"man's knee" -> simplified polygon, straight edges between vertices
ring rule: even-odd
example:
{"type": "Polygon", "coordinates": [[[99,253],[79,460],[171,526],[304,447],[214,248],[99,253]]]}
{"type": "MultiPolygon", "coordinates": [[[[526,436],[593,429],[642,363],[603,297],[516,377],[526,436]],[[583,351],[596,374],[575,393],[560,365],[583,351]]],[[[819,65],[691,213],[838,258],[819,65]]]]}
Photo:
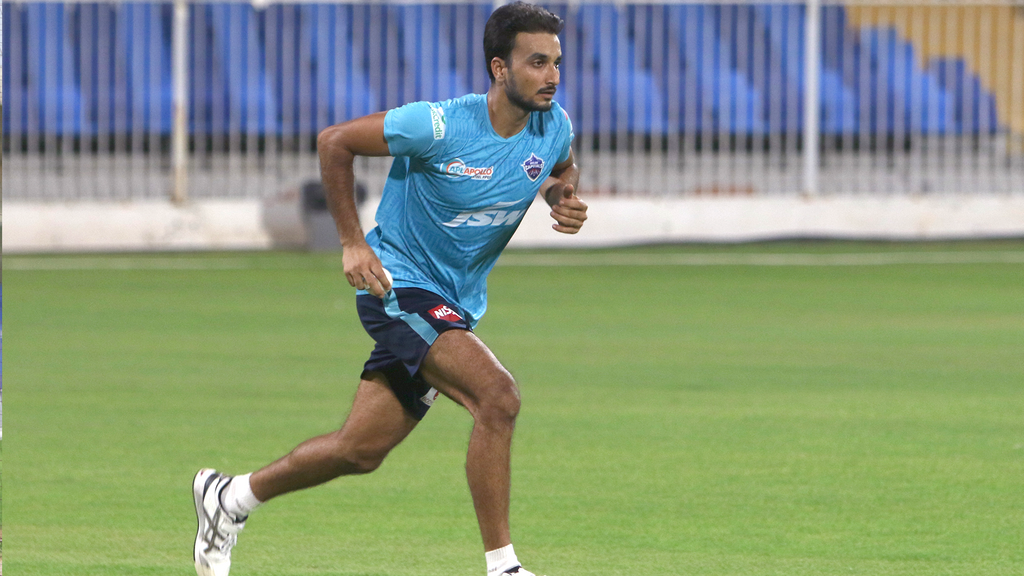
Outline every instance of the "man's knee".
{"type": "Polygon", "coordinates": [[[353,438],[345,436],[345,430],[336,432],[334,452],[334,465],[339,468],[340,474],[367,474],[378,469],[390,451],[390,446],[385,446],[371,442],[359,441],[353,438]]]}
{"type": "Polygon", "coordinates": [[[476,416],[477,420],[484,420],[499,423],[513,423],[518,415],[521,405],[520,392],[514,379],[506,373],[492,378],[479,397],[476,416]]]}
{"type": "Polygon", "coordinates": [[[501,425],[514,422],[520,410],[520,394],[514,378],[498,361],[482,342],[471,331],[449,330],[440,335],[429,351],[421,369],[426,381],[469,410],[477,423],[501,425]]]}
{"type": "Polygon", "coordinates": [[[350,468],[352,474],[367,474],[372,472],[379,468],[388,454],[387,450],[376,449],[363,447],[355,447],[346,451],[344,459],[350,468]]]}

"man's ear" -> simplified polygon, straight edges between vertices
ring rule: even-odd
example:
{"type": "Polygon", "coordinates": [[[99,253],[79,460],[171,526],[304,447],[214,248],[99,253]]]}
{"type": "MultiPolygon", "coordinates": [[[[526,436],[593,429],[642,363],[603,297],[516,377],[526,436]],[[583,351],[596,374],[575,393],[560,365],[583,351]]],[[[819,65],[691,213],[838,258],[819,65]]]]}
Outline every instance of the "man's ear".
{"type": "Polygon", "coordinates": [[[493,57],[490,63],[492,73],[495,77],[495,81],[503,81],[507,67],[505,61],[498,57],[493,57]]]}

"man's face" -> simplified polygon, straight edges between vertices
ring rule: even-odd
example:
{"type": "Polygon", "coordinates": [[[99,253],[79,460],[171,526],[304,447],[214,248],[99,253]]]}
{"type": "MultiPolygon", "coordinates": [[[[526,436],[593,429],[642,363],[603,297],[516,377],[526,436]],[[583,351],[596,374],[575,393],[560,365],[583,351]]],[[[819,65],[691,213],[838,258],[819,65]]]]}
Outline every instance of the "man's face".
{"type": "Polygon", "coordinates": [[[516,37],[515,45],[508,62],[505,83],[506,95],[513,104],[528,112],[537,111],[547,111],[551,109],[553,98],[560,80],[559,67],[562,55],[557,35],[546,33],[519,33],[516,37]]]}

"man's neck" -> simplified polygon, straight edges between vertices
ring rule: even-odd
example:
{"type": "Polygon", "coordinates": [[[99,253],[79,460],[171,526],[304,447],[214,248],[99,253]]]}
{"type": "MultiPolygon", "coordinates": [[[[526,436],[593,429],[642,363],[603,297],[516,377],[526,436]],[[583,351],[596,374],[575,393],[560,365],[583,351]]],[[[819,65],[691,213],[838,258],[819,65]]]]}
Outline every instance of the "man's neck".
{"type": "Polygon", "coordinates": [[[487,103],[490,121],[496,133],[503,138],[508,138],[517,134],[525,128],[528,122],[530,113],[509,101],[504,91],[493,83],[487,94],[487,103]]]}

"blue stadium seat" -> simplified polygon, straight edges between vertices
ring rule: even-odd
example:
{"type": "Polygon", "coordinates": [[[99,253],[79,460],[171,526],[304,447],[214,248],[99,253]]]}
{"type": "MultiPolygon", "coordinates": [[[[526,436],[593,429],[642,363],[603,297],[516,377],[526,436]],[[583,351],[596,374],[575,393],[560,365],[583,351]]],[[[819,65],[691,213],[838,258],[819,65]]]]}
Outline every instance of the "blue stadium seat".
{"type": "MultiPolygon", "coordinates": [[[[194,71],[215,71],[226,80],[221,87],[189,81],[200,118],[193,118],[192,131],[273,134],[317,131],[325,114],[333,123],[413,100],[438,100],[486,88],[488,82],[477,44],[492,4],[337,4],[273,5],[257,11],[248,3],[194,4],[192,18],[207,25],[191,39],[197,50],[194,71]],[[371,45],[368,30],[354,30],[356,11],[373,11],[387,46],[371,45]],[[385,95],[370,79],[394,73],[396,94],[385,95]],[[295,60],[281,66],[281,41],[286,37],[302,43],[289,45],[295,60]],[[299,113],[304,103],[327,113],[299,113]],[[213,103],[233,114],[213,115],[213,103]],[[299,85],[307,102],[295,96],[299,85]],[[268,55],[268,39],[277,52],[268,55]]],[[[573,116],[577,133],[695,133],[765,134],[770,129],[802,127],[805,7],[799,4],[705,5],[694,4],[620,5],[608,3],[556,7],[573,25],[574,67],[558,96],[573,116]],[[652,22],[643,42],[632,36],[637,18],[652,22]],[[777,95],[783,119],[769,118],[769,99],[777,95]],[[650,40],[655,28],[666,39],[659,46],[650,40]],[[668,73],[669,59],[680,62],[680,70],[668,73]],[[734,28],[724,36],[722,25],[727,22],[734,28]],[[584,101],[598,103],[590,114],[584,101]]],[[[9,96],[4,115],[4,133],[11,131],[11,119],[27,120],[30,105],[39,113],[35,133],[93,135],[100,131],[143,129],[168,134],[171,128],[171,44],[172,8],[168,3],[68,4],[34,2],[22,4],[4,3],[4,79],[9,96]],[[111,70],[117,70],[118,86],[97,87],[96,60],[82,62],[81,50],[96,43],[108,44],[111,70]],[[97,125],[99,118],[112,116],[118,112],[118,125],[97,125]],[[96,36],[96,22],[104,21],[105,36],[96,36]],[[23,73],[11,78],[14,67],[23,73]]],[[[922,68],[918,49],[890,28],[851,28],[843,6],[826,6],[823,13],[830,41],[839,43],[826,50],[821,61],[820,109],[822,130],[831,135],[894,131],[898,116],[906,126],[930,134],[965,134],[999,126],[995,98],[962,58],[933,59],[922,68]],[[882,102],[865,118],[859,106],[882,102]],[[870,67],[870,82],[862,86],[861,66],[870,67]]]]}
{"type": "Polygon", "coordinates": [[[224,79],[224,91],[218,94],[213,91],[217,88],[208,84],[202,108],[211,111],[215,99],[220,99],[220,109],[232,110],[232,114],[204,119],[214,133],[225,133],[233,128],[243,133],[253,132],[275,132],[279,129],[278,100],[268,77],[266,56],[265,31],[261,29],[261,17],[249,4],[200,4],[195,10],[204,10],[209,26],[210,69],[215,71],[224,79]],[[274,111],[268,125],[268,109],[274,111]],[[249,61],[256,54],[257,63],[249,61]]]}
{"type": "Polygon", "coordinates": [[[164,23],[170,15],[170,7],[154,4],[126,3],[118,6],[118,35],[122,42],[117,51],[118,57],[125,69],[129,102],[125,103],[129,113],[128,126],[141,126],[143,130],[167,134],[171,133],[172,117],[171,53],[170,38],[162,34],[164,23]],[[156,70],[151,69],[155,60],[156,70]]]}
{"type": "MultiPolygon", "coordinates": [[[[23,72],[22,78],[12,80],[17,83],[12,87],[10,78],[5,78],[7,92],[17,86],[24,90],[21,101],[24,108],[17,111],[5,109],[5,114],[17,113],[22,114],[22,121],[31,121],[38,118],[39,125],[33,128],[40,134],[78,134],[82,129],[82,123],[78,111],[82,104],[82,96],[75,79],[74,70],[78,67],[70,39],[66,7],[61,4],[27,4],[13,9],[23,9],[20,34],[25,44],[12,52],[10,46],[5,46],[4,56],[20,58],[23,72]],[[29,115],[30,104],[37,112],[29,115]]],[[[10,3],[4,3],[4,19],[10,23],[10,3]]],[[[5,40],[13,33],[9,27],[5,32],[5,40]]],[[[5,119],[5,127],[9,120],[5,119]]]]}

